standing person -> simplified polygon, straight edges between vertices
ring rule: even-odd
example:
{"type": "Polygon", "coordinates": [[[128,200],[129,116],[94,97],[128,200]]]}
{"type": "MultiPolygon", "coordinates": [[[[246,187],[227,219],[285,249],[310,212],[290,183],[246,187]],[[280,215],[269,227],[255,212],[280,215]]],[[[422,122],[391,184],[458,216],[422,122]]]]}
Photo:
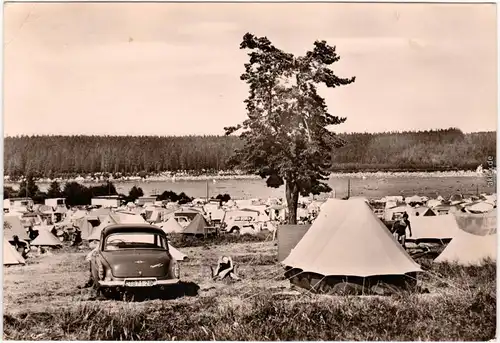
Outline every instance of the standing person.
{"type": "Polygon", "coordinates": [[[403,215],[403,219],[407,226],[408,226],[410,233],[410,238],[411,236],[411,225],[409,220],[409,216],[407,212],[405,211],[403,215]]]}
{"type": "Polygon", "coordinates": [[[399,243],[406,249],[406,244],[405,246],[406,240],[406,230],[408,227],[409,231],[409,236],[411,237],[412,235],[411,228],[409,228],[404,219],[403,219],[396,221],[393,225],[393,231],[399,243]]]}
{"type": "Polygon", "coordinates": [[[82,243],[81,230],[78,228],[76,228],[75,231],[74,240],[72,245],[75,246],[77,246],[81,244],[82,243]]]}

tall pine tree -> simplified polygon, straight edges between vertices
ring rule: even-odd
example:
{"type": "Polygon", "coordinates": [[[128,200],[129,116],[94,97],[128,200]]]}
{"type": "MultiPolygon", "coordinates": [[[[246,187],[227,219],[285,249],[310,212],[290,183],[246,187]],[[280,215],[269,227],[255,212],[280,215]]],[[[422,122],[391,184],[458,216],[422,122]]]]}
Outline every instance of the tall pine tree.
{"type": "Polygon", "coordinates": [[[285,184],[289,224],[295,224],[299,194],[306,195],[330,191],[330,187],[325,183],[331,166],[331,149],[335,146],[340,147],[344,143],[329,130],[330,126],[342,123],[347,119],[331,115],[328,111],[325,101],[317,92],[317,86],[322,84],[332,88],[353,83],[355,78],[340,78],[328,67],[340,59],[335,50],[324,41],[315,41],[313,49],[302,56],[296,56],[278,49],[265,37],[257,37],[247,32],[239,48],[249,50],[250,62],[245,64],[245,72],[240,78],[250,86],[249,97],[245,100],[248,118],[242,124],[225,128],[227,136],[241,129],[240,137],[244,140],[244,146],[236,152],[232,159],[233,164],[266,178],[268,187],[278,187],[285,184]]]}

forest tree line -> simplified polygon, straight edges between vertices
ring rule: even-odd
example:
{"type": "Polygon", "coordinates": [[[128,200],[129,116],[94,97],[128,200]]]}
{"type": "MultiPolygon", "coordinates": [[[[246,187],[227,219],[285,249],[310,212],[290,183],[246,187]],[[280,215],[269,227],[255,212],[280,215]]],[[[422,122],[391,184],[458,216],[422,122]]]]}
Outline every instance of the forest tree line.
{"type": "MultiPolygon", "coordinates": [[[[61,177],[78,174],[87,174],[103,172],[130,175],[141,173],[157,173],[165,171],[188,171],[193,174],[212,173],[229,169],[228,159],[242,143],[238,137],[229,136],[42,136],[19,136],[4,138],[4,174],[13,177],[30,174],[40,177],[61,177]]],[[[481,164],[485,167],[489,155],[496,159],[496,132],[463,133],[457,129],[447,129],[412,132],[362,133],[338,134],[346,142],[342,148],[332,148],[333,171],[412,171],[467,170],[474,169],[481,164]]]]}

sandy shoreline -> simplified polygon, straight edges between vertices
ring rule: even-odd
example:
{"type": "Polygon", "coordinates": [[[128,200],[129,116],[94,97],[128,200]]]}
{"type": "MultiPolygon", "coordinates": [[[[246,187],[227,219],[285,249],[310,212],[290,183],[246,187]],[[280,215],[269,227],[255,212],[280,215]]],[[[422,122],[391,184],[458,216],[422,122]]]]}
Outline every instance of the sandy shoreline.
{"type": "MultiPolygon", "coordinates": [[[[72,182],[86,183],[90,184],[104,182],[108,180],[115,183],[140,182],[167,182],[190,181],[237,180],[260,180],[261,178],[256,175],[212,175],[190,176],[186,175],[178,176],[157,175],[155,176],[141,177],[103,178],[80,177],[64,179],[60,178],[53,179],[43,178],[36,181],[39,184],[46,184],[56,180],[61,183],[72,182]]],[[[330,178],[394,178],[409,177],[413,178],[418,177],[424,178],[435,177],[485,177],[493,174],[496,175],[496,171],[485,171],[481,172],[471,171],[449,171],[447,172],[368,172],[346,173],[334,173],[330,174],[330,178]]],[[[8,177],[4,177],[4,184],[19,184],[19,181],[11,181],[8,177]]]]}

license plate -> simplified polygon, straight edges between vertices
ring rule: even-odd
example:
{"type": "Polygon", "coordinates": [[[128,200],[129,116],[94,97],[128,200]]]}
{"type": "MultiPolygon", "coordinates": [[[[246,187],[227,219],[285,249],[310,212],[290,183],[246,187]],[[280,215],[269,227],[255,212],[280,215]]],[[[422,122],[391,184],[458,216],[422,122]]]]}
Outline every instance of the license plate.
{"type": "Polygon", "coordinates": [[[130,280],[125,282],[125,286],[130,287],[151,287],[155,285],[156,281],[154,280],[130,280]]]}

